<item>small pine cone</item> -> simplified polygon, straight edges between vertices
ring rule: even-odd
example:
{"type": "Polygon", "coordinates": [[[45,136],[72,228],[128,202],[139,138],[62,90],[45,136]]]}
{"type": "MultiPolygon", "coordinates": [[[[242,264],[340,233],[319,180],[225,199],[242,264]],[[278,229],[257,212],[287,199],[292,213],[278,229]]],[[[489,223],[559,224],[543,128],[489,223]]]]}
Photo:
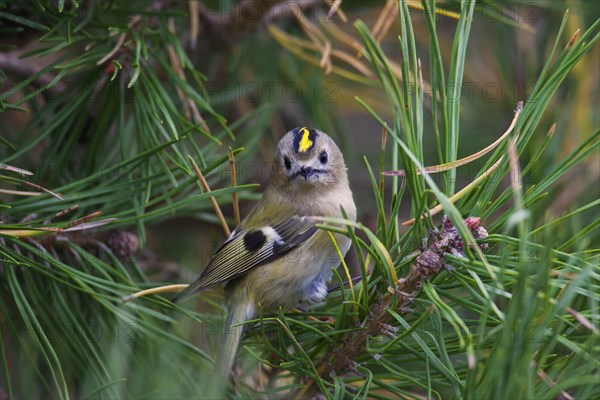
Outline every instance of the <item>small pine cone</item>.
{"type": "MultiPolygon", "coordinates": [[[[479,217],[474,217],[472,216],[465,219],[465,223],[466,225],[472,233],[475,239],[482,239],[488,237],[489,235],[486,229],[481,226],[481,222],[479,217]]],[[[483,250],[487,250],[489,246],[487,243],[482,243],[479,247],[483,250]]]]}
{"type": "Polygon", "coordinates": [[[481,221],[479,217],[469,216],[471,217],[468,217],[464,220],[465,224],[469,230],[473,232],[474,231],[478,228],[480,227],[480,225],[481,221]]]}
{"type": "Polygon", "coordinates": [[[415,265],[418,271],[424,276],[430,276],[434,275],[440,271],[441,266],[443,259],[441,255],[434,251],[428,249],[421,253],[417,258],[415,265]]]}
{"type": "Polygon", "coordinates": [[[109,233],[106,242],[107,245],[114,254],[119,258],[125,258],[133,256],[137,251],[139,246],[139,242],[137,237],[134,233],[127,231],[114,231],[109,233]]]}

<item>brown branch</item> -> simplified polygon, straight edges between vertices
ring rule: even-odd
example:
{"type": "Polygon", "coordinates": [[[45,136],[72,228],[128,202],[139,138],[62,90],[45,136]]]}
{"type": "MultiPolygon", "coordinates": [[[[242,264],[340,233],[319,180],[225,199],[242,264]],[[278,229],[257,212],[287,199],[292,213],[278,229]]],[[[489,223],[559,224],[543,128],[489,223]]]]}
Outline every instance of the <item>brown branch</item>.
{"type": "Polygon", "coordinates": [[[40,88],[46,87],[48,88],[43,93],[48,99],[52,99],[65,92],[66,88],[65,84],[62,82],[55,82],[52,87],[47,87],[49,85],[54,81],[55,77],[53,74],[49,73],[38,74],[44,67],[33,64],[29,59],[20,59],[21,51],[12,51],[10,52],[0,52],[0,66],[5,73],[19,78],[26,79],[34,75],[38,75],[32,82],[33,87],[40,88]]]}

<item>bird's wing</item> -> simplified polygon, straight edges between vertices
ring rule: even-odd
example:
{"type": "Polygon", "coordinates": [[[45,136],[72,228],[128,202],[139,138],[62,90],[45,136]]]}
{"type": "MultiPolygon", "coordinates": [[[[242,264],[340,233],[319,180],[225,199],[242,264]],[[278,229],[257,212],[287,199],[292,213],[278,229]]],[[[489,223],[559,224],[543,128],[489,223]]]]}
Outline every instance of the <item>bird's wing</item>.
{"type": "Polygon", "coordinates": [[[293,217],[272,226],[266,226],[252,230],[236,229],[223,245],[219,248],[199,278],[173,299],[174,302],[182,300],[211,287],[243,275],[253,268],[270,262],[282,256],[308,239],[317,231],[315,220],[308,217],[293,217]]]}

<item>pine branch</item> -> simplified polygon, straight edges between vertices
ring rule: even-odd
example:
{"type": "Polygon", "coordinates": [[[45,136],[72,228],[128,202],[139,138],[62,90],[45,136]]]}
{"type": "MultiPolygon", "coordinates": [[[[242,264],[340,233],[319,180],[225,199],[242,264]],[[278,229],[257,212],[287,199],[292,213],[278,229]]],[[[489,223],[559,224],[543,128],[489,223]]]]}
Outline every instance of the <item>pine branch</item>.
{"type": "MultiPolygon", "coordinates": [[[[410,305],[421,288],[422,279],[430,279],[441,271],[451,269],[444,261],[445,254],[449,254],[464,257],[464,245],[457,230],[449,219],[445,217],[440,232],[431,231],[427,246],[420,253],[411,267],[407,276],[399,280],[395,288],[389,290],[394,293],[385,293],[372,307],[368,316],[361,324],[362,329],[349,335],[329,354],[323,358],[329,363],[321,373],[321,377],[328,378],[332,375],[341,375],[349,371],[356,371],[354,358],[364,354],[369,337],[375,337],[388,330],[388,323],[393,319],[387,310],[393,309],[401,313],[410,312],[410,305]]],[[[487,232],[480,224],[479,217],[469,217],[464,221],[468,228],[476,239],[483,239],[488,236],[487,232]]],[[[486,243],[479,245],[486,250],[486,243]]]]}

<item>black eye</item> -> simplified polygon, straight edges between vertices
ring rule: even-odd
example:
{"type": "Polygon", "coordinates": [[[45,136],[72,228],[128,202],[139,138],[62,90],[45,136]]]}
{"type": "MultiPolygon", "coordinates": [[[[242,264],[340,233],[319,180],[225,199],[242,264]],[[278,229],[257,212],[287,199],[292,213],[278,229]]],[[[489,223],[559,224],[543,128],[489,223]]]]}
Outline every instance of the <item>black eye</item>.
{"type": "Polygon", "coordinates": [[[291,162],[288,156],[284,156],[283,161],[284,159],[284,165],[287,170],[289,170],[291,167],[291,162]]]}
{"type": "Polygon", "coordinates": [[[326,152],[327,151],[322,151],[319,156],[319,160],[322,164],[326,164],[328,160],[328,156],[326,152]]]}

